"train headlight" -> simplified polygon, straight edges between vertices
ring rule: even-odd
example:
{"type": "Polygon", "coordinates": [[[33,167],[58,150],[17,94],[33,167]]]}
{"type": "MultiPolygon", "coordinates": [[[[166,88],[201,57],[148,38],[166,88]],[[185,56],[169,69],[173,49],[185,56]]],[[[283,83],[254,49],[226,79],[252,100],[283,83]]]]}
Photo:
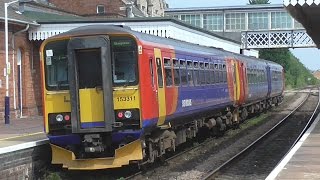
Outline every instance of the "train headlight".
{"type": "Polygon", "coordinates": [[[64,118],[63,115],[59,114],[56,116],[56,121],[60,122],[63,121],[64,118]]]}
{"type": "Polygon", "coordinates": [[[124,116],[128,119],[132,117],[132,112],[130,111],[125,111],[125,112],[124,116]]]}

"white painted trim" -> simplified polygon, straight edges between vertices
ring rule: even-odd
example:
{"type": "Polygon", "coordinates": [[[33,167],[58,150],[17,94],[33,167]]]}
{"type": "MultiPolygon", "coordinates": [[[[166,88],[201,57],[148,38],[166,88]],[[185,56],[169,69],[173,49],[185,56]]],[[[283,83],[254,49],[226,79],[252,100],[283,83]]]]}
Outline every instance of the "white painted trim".
{"type": "Polygon", "coordinates": [[[275,168],[273,170],[268,176],[266,179],[267,180],[271,180],[275,179],[278,175],[283,169],[287,164],[293,156],[302,145],[304,142],[308,137],[314,129],[319,122],[320,120],[320,114],[319,114],[316,119],[310,127],[297,143],[275,168]]]}
{"type": "Polygon", "coordinates": [[[47,139],[43,139],[41,140],[35,141],[24,143],[19,144],[6,147],[0,148],[0,155],[3,154],[12,152],[21,150],[30,148],[42,145],[49,143],[49,140],[47,139]]]}

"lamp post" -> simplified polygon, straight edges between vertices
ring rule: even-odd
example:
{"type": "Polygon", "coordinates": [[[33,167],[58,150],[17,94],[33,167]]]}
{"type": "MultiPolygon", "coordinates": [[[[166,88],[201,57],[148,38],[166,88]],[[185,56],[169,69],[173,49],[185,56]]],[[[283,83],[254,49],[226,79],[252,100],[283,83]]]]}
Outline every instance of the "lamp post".
{"type": "Polygon", "coordinates": [[[5,11],[5,55],[6,65],[4,73],[6,77],[6,87],[5,106],[5,124],[10,124],[10,106],[9,87],[9,81],[10,67],[8,49],[8,8],[11,4],[19,2],[24,3],[32,1],[33,0],[16,0],[6,3],[4,3],[5,11]]]}

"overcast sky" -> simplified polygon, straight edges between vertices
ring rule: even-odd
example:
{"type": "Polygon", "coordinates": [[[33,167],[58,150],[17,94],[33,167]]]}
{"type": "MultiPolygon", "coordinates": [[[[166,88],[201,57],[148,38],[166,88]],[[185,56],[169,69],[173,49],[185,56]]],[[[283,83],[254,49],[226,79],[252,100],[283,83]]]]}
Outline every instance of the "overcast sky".
{"type": "MultiPolygon", "coordinates": [[[[248,0],[166,0],[166,1],[169,5],[170,8],[174,8],[193,7],[204,7],[225,6],[246,5],[248,2],[248,0]]],[[[315,70],[320,69],[320,52],[318,49],[312,48],[298,48],[294,49],[291,49],[295,56],[299,58],[302,63],[308,68],[312,70],[315,70]]],[[[271,0],[269,1],[273,4],[282,4],[284,0],[271,0]]]]}

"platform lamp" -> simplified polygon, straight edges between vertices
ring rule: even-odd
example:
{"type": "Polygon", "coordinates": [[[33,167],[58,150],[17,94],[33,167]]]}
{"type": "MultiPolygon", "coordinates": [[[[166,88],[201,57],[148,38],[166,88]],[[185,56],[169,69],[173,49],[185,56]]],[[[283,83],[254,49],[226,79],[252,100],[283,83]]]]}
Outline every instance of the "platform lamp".
{"type": "Polygon", "coordinates": [[[34,0],[15,0],[10,2],[4,3],[5,11],[5,54],[6,64],[4,73],[6,77],[6,87],[5,106],[5,124],[10,124],[10,105],[9,88],[9,80],[10,68],[8,50],[8,12],[7,10],[10,5],[14,3],[25,3],[33,1],[34,0]]]}

